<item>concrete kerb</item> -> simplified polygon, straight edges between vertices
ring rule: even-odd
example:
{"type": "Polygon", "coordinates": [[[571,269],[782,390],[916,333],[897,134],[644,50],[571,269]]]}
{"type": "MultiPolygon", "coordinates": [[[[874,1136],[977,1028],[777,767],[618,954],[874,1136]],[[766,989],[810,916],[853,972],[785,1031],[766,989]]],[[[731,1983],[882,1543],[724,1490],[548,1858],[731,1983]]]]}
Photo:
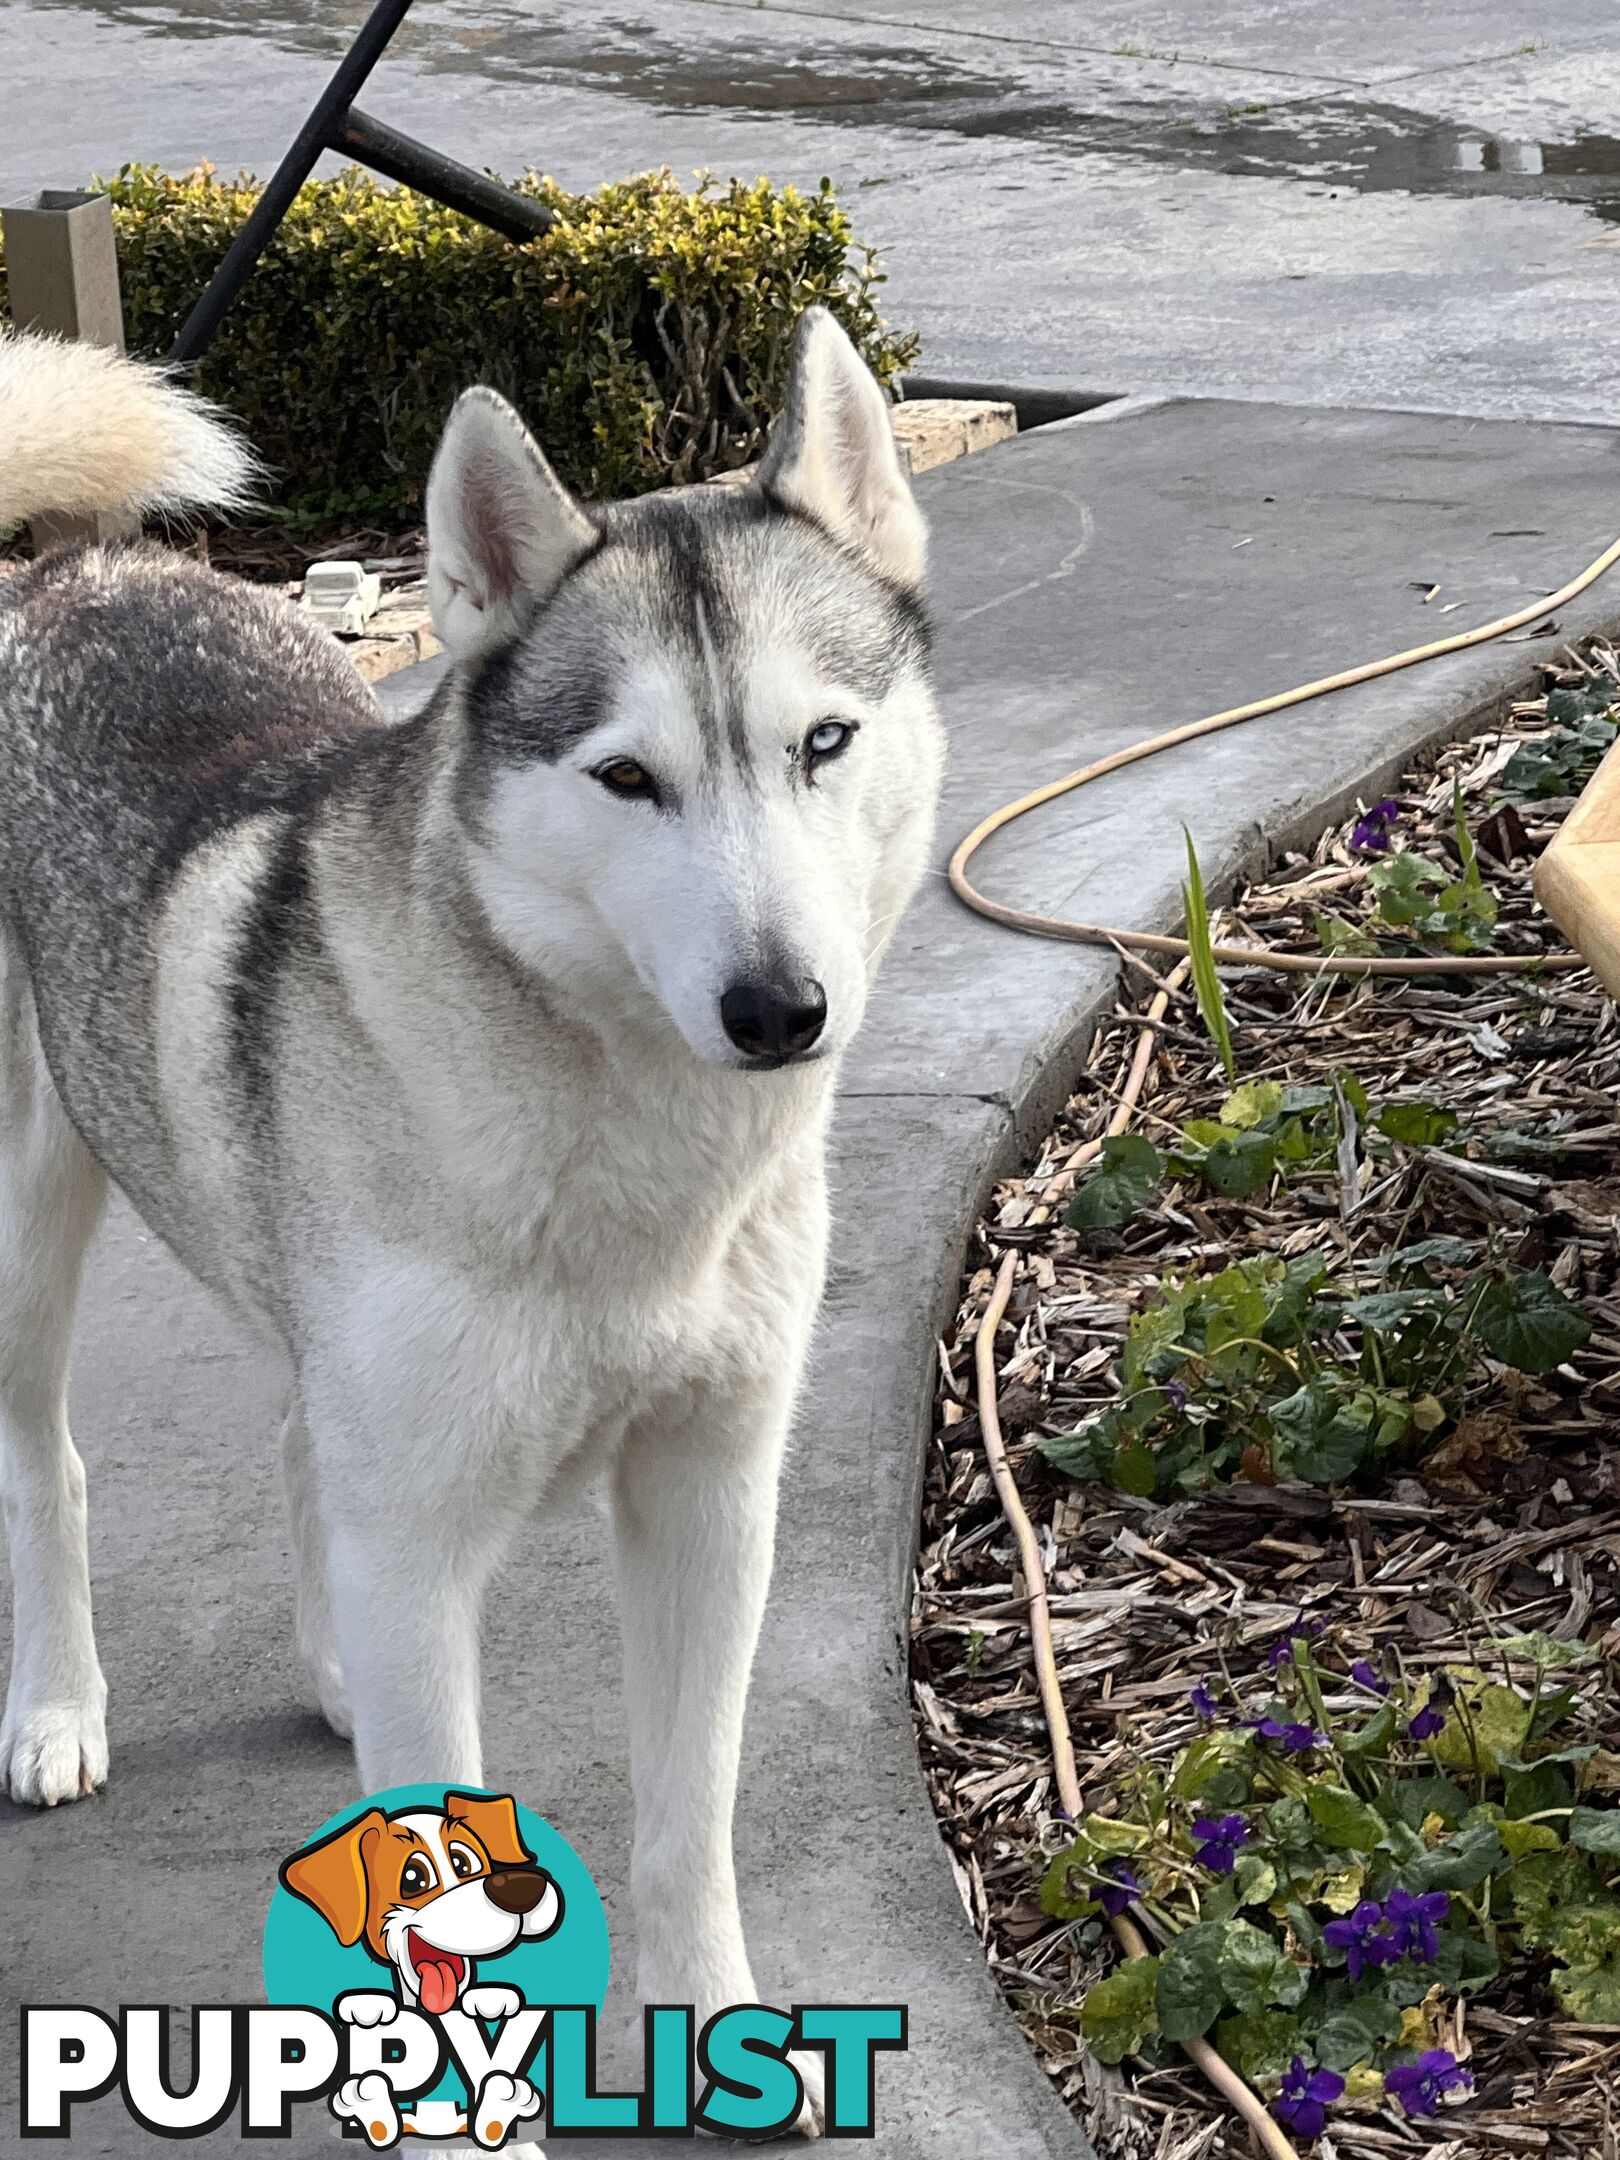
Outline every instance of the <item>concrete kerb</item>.
{"type": "MultiPolygon", "coordinates": [[[[1076,2160],[1087,2148],[999,2002],[936,1829],[912,1740],[904,1636],[936,1335],[955,1307],[961,1254],[992,1179],[1047,1130],[1118,977],[1112,952],[1017,937],[964,911],[935,874],[900,930],[870,1018],[845,1073],[834,1140],[835,1252],[827,1305],[783,1500],[777,1575],[753,1690],[738,1816],[739,1868],[757,1975],[768,2000],[908,2002],[912,2046],[882,2063],[876,2152],[894,2160],[1076,2160]]],[[[996,803],[1109,747],[1550,592],[1612,537],[1620,440],[1612,431],[1229,404],[1174,403],[1045,429],[923,477],[918,490],[933,520],[940,689],[953,746],[935,870],[961,832],[996,803]],[[1412,588],[1438,580],[1466,608],[1439,620],[1412,588]]],[[[274,1455],[274,1405],[255,1358],[127,1216],[117,1220],[93,1267],[73,1389],[78,1436],[90,1467],[94,1562],[112,1696],[113,1784],[104,1800],[39,1818],[0,1807],[0,1884],[18,1934],[0,1997],[92,2002],[249,2000],[257,1992],[257,1930],[277,1859],[354,1790],[348,1753],[301,1709],[274,1455]]],[[[1416,747],[1491,715],[1562,640],[1620,623],[1620,584],[1563,611],[1558,639],[1480,649],[1191,746],[1041,811],[990,844],[976,874],[1015,903],[1153,929],[1176,924],[1185,822],[1215,892],[1361,795],[1379,792],[1416,747]]],[[[485,1660],[489,1774],[558,1821],[604,1885],[620,1974],[632,1969],[623,1884],[629,1823],[606,1546],[594,1516],[537,1524],[522,1566],[492,1603],[485,1660]]],[[[139,2160],[146,2143],[100,2104],[74,2135],[87,2160],[139,2160]]],[[[603,2075],[636,2068],[622,1984],[603,2075]]],[[[331,2142],[312,2124],[289,2149],[314,2160],[331,2142]]],[[[391,704],[422,693],[425,669],[387,685],[391,704]]],[[[646,2146],[592,2140],[600,2160],[646,2146]]]]}

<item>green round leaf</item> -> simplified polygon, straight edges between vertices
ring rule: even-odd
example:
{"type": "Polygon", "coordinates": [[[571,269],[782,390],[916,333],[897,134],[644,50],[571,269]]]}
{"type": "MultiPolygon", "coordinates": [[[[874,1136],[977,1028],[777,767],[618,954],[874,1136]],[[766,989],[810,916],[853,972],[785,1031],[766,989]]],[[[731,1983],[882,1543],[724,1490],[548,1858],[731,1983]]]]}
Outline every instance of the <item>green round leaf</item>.
{"type": "Polygon", "coordinates": [[[1276,1142],[1273,1136],[1255,1131],[1243,1131],[1217,1140],[1209,1146],[1200,1173],[1214,1192],[1227,1197],[1248,1197],[1262,1191],[1270,1181],[1276,1165],[1276,1142]]]}
{"type": "Polygon", "coordinates": [[[1275,2006],[1292,2008],[1302,2000],[1309,1982],[1309,1972],[1286,1957],[1277,1941],[1249,1921],[1232,1918],[1222,1926],[1217,1975],[1226,2001],[1240,2012],[1254,2013],[1275,2006]]]}
{"type": "Polygon", "coordinates": [[[1227,2000],[1222,1972],[1222,1953],[1226,1926],[1203,1922],[1184,1931],[1160,1954],[1156,1993],[1159,2026],[1166,2038],[1179,2042],[1203,2035],[1213,2023],[1227,2000]]]}
{"type": "Polygon", "coordinates": [[[1609,1860],[1620,1860],[1620,1809],[1597,1810],[1587,1807],[1576,1807],[1570,1816],[1568,1832],[1569,1842],[1580,1849],[1609,1860]]]}
{"type": "Polygon", "coordinates": [[[1089,1990],[1080,2009],[1080,2031],[1094,2055],[1103,2063],[1113,2066],[1138,2049],[1159,2028],[1155,1989],[1161,1961],[1155,1956],[1134,1957],[1089,1990]]]}
{"type": "Polygon", "coordinates": [[[1386,1835],[1386,1825],[1382,1816],[1348,1789],[1338,1785],[1312,1783],[1305,1793],[1306,1806],[1312,1819],[1336,1847],[1356,1852],[1372,1852],[1386,1835]]]}
{"type": "Polygon", "coordinates": [[[1120,1226],[1129,1220],[1152,1196],[1162,1180],[1165,1165],[1157,1150],[1139,1135],[1128,1133],[1105,1138],[1098,1164],[1069,1205],[1064,1220],[1072,1227],[1086,1229],[1120,1226]]]}
{"type": "Polygon", "coordinates": [[[1481,1295],[1473,1321],[1475,1331],[1492,1355],[1518,1370],[1533,1374],[1546,1373],[1565,1361],[1590,1338],[1590,1326],[1582,1314],[1544,1274],[1514,1269],[1503,1278],[1493,1280],[1481,1295]]]}

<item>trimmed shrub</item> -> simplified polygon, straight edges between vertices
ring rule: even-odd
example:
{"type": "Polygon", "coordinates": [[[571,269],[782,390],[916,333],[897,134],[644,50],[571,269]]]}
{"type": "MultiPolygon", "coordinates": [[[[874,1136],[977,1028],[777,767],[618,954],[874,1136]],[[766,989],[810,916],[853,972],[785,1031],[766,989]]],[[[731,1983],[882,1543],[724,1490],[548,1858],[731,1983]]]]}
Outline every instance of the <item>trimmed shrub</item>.
{"type": "MultiPolygon", "coordinates": [[[[418,512],[434,444],[455,394],[475,381],[495,385],[523,414],[564,478],[587,498],[603,499],[715,475],[757,457],[785,385],[791,330],[803,307],[818,301],[834,312],[885,384],[912,360],[916,339],[886,333],[873,298],[881,279],[871,250],[857,246],[829,181],[814,193],[734,180],[684,190],[663,170],[575,196],[535,173],[514,184],[557,214],[549,233],[520,247],[423,197],[354,169],[306,185],[228,314],[194,382],[234,414],[272,470],[284,509],[303,519],[408,523],[418,512]]],[[[132,352],[162,355],[254,204],[257,182],[220,179],[206,166],[183,178],[131,164],[105,185],[113,200],[127,336],[132,352]]]]}

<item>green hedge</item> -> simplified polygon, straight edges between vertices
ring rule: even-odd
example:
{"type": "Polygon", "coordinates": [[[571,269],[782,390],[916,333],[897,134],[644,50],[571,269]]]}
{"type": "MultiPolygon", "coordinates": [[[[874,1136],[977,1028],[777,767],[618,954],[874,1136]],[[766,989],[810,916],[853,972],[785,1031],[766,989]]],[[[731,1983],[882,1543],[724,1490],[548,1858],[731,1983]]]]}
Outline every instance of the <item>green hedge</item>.
{"type": "MultiPolygon", "coordinates": [[[[407,522],[417,513],[434,444],[454,395],[474,381],[494,384],[517,404],[568,482],[596,500],[726,471],[756,456],[784,387],[792,324],[816,300],[836,313],[885,383],[912,360],[916,339],[887,333],[874,306],[879,276],[871,251],[858,247],[828,181],[814,194],[733,180],[682,190],[666,170],[575,196],[534,173],[514,184],[557,213],[549,233],[520,247],[424,198],[355,170],[307,185],[228,314],[195,383],[234,413],[272,471],[280,504],[302,517],[407,522]]],[[[129,165],[111,183],[128,345],[134,352],[162,354],[254,203],[257,183],[129,165]]]]}

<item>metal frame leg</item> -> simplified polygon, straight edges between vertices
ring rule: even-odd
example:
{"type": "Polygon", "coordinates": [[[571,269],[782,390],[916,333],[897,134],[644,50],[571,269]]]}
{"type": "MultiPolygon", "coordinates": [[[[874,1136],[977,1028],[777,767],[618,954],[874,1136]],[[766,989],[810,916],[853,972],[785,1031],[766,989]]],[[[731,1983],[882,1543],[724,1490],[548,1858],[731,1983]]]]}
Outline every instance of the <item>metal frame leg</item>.
{"type": "Polygon", "coordinates": [[[168,358],[178,366],[194,365],[205,351],[233,299],[279,227],[296,194],[325,150],[340,151],[521,243],[547,231],[555,220],[542,205],[519,195],[353,108],[353,103],[409,11],[413,0],[378,0],[349,51],[339,65],[179,333],[168,358]]]}

